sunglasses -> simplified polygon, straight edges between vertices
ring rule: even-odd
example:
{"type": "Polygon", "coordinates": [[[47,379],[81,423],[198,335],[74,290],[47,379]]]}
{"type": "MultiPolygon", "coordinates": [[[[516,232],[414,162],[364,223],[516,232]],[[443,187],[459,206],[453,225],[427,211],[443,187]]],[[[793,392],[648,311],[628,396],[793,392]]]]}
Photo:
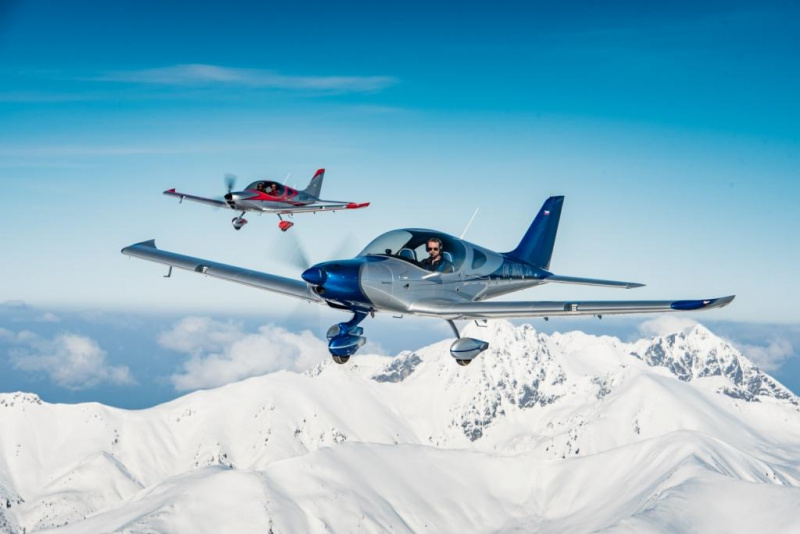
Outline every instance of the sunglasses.
{"type": "Polygon", "coordinates": [[[426,251],[439,251],[439,247],[427,247],[426,251]]]}

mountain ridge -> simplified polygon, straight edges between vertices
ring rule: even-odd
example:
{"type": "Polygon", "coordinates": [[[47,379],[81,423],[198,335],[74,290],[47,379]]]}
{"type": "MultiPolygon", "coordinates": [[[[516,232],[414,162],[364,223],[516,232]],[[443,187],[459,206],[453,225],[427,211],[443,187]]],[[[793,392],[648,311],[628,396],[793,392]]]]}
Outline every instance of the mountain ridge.
{"type": "Polygon", "coordinates": [[[499,320],[486,328],[468,324],[464,334],[490,341],[490,348],[468,367],[458,367],[449,355],[447,340],[391,358],[367,355],[354,358],[344,367],[326,361],[303,373],[279,372],[188,395],[145,410],[128,411],[96,404],[50,405],[31,393],[0,394],[0,505],[0,526],[11,532],[63,531],[184,532],[192,526],[191,514],[209,515],[192,503],[203,503],[218,512],[200,525],[238,531],[308,531],[455,530],[460,527],[481,531],[587,531],[634,527],[654,531],[679,519],[673,502],[690,492],[699,502],[687,512],[696,525],[709,525],[722,511],[709,500],[727,491],[754,501],[800,505],[800,411],[796,397],[726,342],[703,327],[630,343],[576,332],[548,335],[499,320]],[[217,483],[226,487],[230,495],[215,497],[217,483]],[[227,508],[214,505],[217,497],[227,508]]]}

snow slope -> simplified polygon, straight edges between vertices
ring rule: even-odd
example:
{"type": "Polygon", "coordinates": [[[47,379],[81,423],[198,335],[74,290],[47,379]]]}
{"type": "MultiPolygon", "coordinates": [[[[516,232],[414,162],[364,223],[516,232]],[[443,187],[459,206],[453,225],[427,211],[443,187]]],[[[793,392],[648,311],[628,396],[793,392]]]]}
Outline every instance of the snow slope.
{"type": "Polygon", "coordinates": [[[464,369],[449,357],[450,339],[394,358],[356,355],[345,367],[326,362],[302,374],[281,372],[186,396],[148,410],[126,411],[95,404],[49,405],[29,393],[0,394],[0,532],[316,532],[667,532],[800,532],[800,409],[797,398],[725,342],[700,325],[689,332],[631,342],[579,333],[545,335],[498,320],[487,328],[467,327],[466,334],[490,341],[490,349],[464,369]]]}

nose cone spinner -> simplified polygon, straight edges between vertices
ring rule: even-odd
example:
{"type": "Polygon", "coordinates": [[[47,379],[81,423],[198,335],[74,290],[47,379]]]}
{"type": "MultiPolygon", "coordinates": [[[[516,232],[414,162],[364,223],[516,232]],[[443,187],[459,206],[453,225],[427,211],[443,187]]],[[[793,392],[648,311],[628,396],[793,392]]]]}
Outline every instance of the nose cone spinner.
{"type": "Polygon", "coordinates": [[[325,270],[320,267],[315,266],[310,268],[303,272],[301,276],[303,280],[310,284],[317,286],[321,286],[324,285],[327,279],[327,274],[325,270]]]}

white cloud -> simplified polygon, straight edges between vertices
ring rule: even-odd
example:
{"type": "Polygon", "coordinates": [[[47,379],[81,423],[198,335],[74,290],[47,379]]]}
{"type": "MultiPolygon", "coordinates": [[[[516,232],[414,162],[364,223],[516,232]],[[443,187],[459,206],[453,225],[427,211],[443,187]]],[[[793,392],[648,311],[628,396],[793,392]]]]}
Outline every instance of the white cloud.
{"type": "Polygon", "coordinates": [[[16,337],[16,335],[11,331],[4,328],[0,327],[0,340],[7,341],[13,341],[16,337]]]}
{"type": "Polygon", "coordinates": [[[187,317],[175,324],[171,330],[159,334],[158,343],[163,347],[179,352],[183,352],[194,355],[202,353],[215,352],[222,350],[243,336],[241,325],[228,322],[215,321],[207,317],[187,317]]]}
{"type": "Polygon", "coordinates": [[[38,322],[47,322],[51,323],[60,322],[60,317],[55,314],[51,312],[46,312],[34,320],[38,322]]]}
{"type": "Polygon", "coordinates": [[[653,319],[644,322],[639,325],[639,331],[642,335],[649,336],[662,336],[677,333],[686,333],[700,323],[690,318],[672,315],[662,315],[653,319]]]}
{"type": "Polygon", "coordinates": [[[283,328],[270,325],[260,327],[256,333],[246,333],[237,325],[215,321],[208,318],[191,317],[178,322],[173,329],[160,335],[158,341],[162,346],[193,355],[183,365],[183,371],[172,375],[171,379],[176,390],[180,391],[214,387],[280,370],[303,371],[328,357],[327,345],[307,330],[297,335],[283,328]]]}
{"type": "Polygon", "coordinates": [[[765,345],[756,345],[735,343],[736,348],[749,359],[764,371],[769,372],[773,372],[779,370],[787,359],[794,355],[794,350],[790,340],[779,338],[774,338],[765,345]]]}
{"type": "Polygon", "coordinates": [[[86,389],[106,382],[119,385],[136,384],[127,366],[112,366],[106,362],[106,353],[93,339],[83,336],[71,334],[62,334],[51,340],[41,338],[30,332],[23,331],[16,335],[15,343],[28,346],[23,348],[15,348],[10,351],[10,357],[13,364],[18,370],[46,373],[53,382],[62,387],[73,390],[86,389]]]}
{"type": "Polygon", "coordinates": [[[10,308],[22,309],[29,308],[25,301],[21,300],[8,300],[1,303],[0,306],[10,308]]]}
{"type": "Polygon", "coordinates": [[[268,70],[233,68],[203,64],[182,64],[168,67],[142,70],[111,72],[93,79],[98,81],[127,82],[149,84],[185,86],[210,85],[220,84],[247,87],[294,90],[302,91],[353,92],[375,92],[397,83],[397,79],[389,76],[305,76],[287,75],[268,70]]]}

